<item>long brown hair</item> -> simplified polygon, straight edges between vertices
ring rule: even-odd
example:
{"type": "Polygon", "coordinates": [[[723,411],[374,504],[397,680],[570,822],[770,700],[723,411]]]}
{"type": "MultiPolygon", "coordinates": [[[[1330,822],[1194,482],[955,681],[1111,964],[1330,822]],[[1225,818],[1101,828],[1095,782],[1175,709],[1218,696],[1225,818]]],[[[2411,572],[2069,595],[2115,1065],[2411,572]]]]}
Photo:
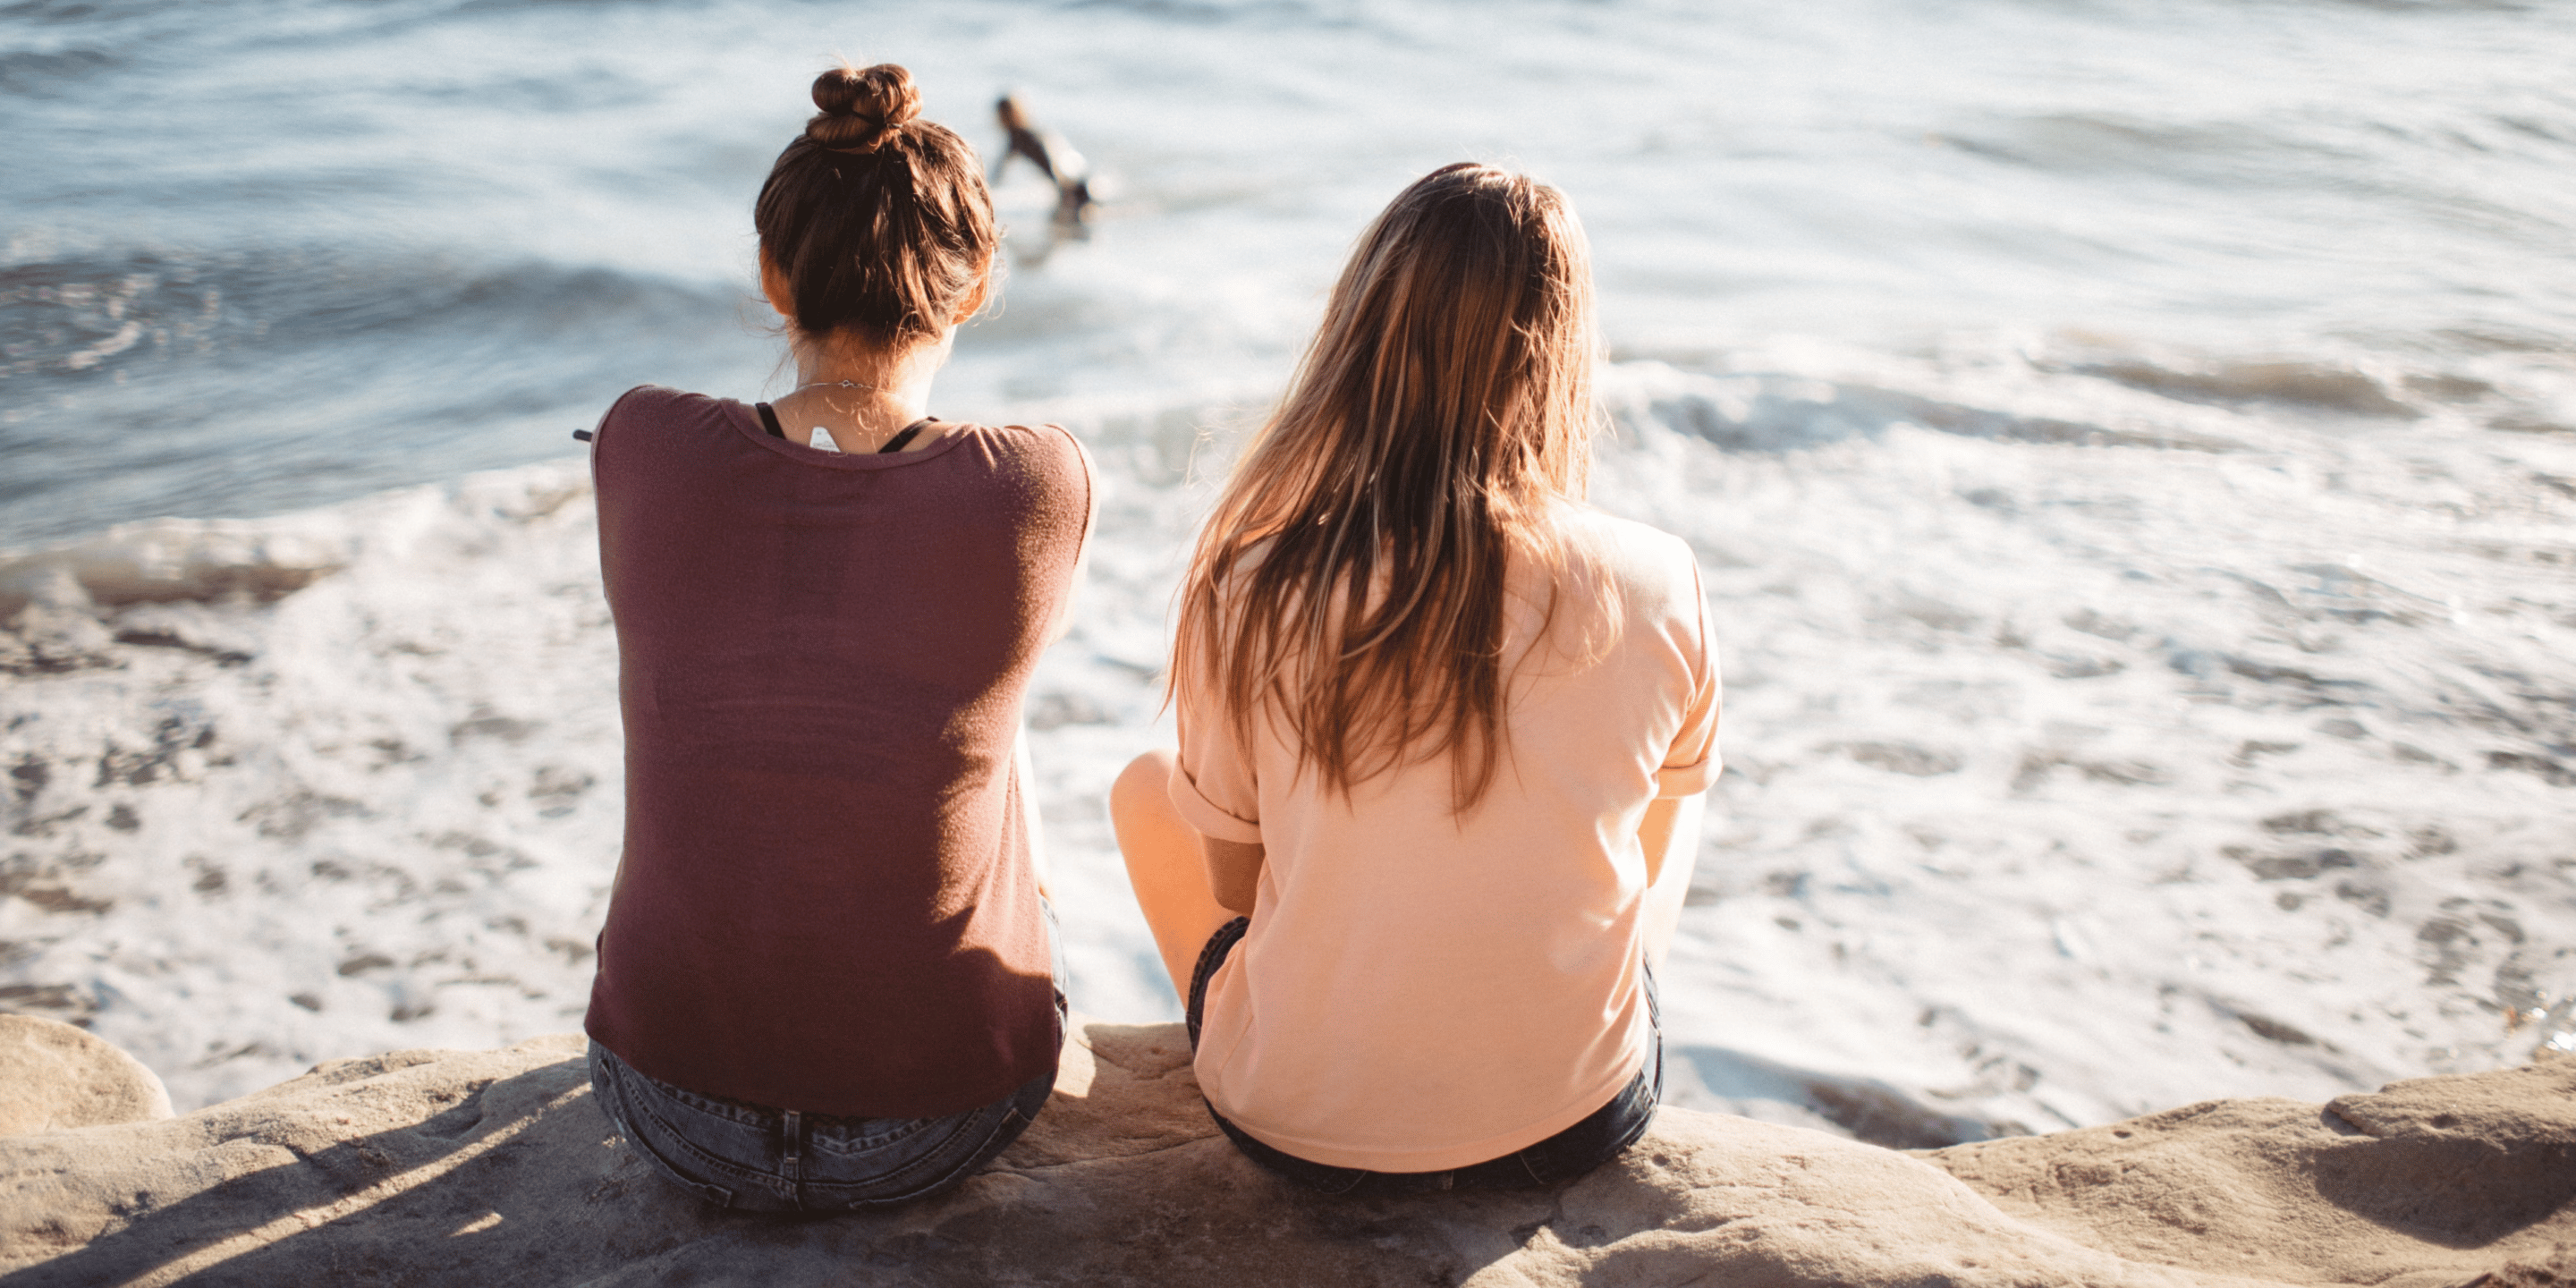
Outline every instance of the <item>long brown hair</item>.
{"type": "Polygon", "coordinates": [[[859,69],[845,65],[822,72],[810,91],[819,112],[780,154],[755,203],[754,219],[762,254],[786,276],[798,329],[816,338],[846,329],[882,346],[934,338],[950,325],[982,279],[999,238],[992,202],[976,154],[955,132],[919,117],[920,93],[907,69],[890,63],[859,69]]]}
{"type": "Polygon", "coordinates": [[[1587,243],[1562,193],[1521,175],[1465,162],[1436,170],[1402,192],[1360,238],[1287,394],[1241,457],[1200,537],[1179,600],[1173,686],[1214,696],[1246,749],[1265,704],[1328,790],[1342,792],[1386,769],[1451,753],[1453,807],[1463,813],[1484,796],[1504,752],[1506,569],[1515,558],[1562,559],[1547,512],[1556,497],[1581,498],[1588,479],[1596,342],[1587,243]]]}

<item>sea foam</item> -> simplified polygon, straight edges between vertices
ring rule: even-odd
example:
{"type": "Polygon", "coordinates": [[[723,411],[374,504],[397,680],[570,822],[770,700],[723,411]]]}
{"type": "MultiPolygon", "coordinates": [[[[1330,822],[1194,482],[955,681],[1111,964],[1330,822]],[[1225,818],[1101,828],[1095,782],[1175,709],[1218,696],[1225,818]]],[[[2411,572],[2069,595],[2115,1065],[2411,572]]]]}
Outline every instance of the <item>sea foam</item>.
{"type": "MultiPolygon", "coordinates": [[[[1818,1126],[1909,1113],[1925,1141],[2094,1121],[2220,1094],[2327,1095],[2413,1073],[2510,1063],[2559,1032],[2576,991],[2576,857],[2564,821],[2576,770],[2576,549],[2566,537],[2576,446],[2552,435],[2501,434],[2428,400],[2411,419],[2188,400],[2011,346],[1914,360],[1790,348],[1697,369],[1640,361],[1610,368],[1594,503],[1680,533],[1697,550],[1728,684],[1725,757],[1682,939],[1663,977],[1674,1099],[1818,1126]]],[[[16,612],[0,642],[9,843],[0,878],[0,1006],[82,1021],[155,1067],[184,1107],[248,1091],[322,1059],[417,1045],[487,1046],[578,1026],[621,820],[615,665],[585,471],[577,461],[502,471],[263,521],[154,521],[0,559],[16,612]]],[[[1107,831],[1101,800],[1124,760],[1169,736],[1160,687],[1168,603],[1188,536],[1245,419],[1238,405],[1096,405],[1066,415],[1100,460],[1102,519],[1074,633],[1044,659],[1026,708],[1078,1006],[1142,1020],[1176,1012],[1107,831]]]]}

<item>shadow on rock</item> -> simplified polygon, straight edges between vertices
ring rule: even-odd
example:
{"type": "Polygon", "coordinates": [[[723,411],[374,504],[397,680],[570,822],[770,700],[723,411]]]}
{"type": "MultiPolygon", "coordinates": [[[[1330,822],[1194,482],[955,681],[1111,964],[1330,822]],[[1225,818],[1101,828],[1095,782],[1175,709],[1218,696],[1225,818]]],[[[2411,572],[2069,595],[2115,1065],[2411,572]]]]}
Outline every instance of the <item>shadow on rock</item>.
{"type": "Polygon", "coordinates": [[[2391,1085],[2377,1094],[2343,1096],[2329,1103],[2320,1118],[2341,1139],[2314,1152],[2308,1164],[2320,1196],[2357,1216],[2411,1237],[2453,1248],[2480,1248],[2537,1224],[2576,1201],[2576,1103],[2549,1117],[2502,1096],[2470,1096],[2421,1078],[2391,1085]]]}
{"type": "MultiPolygon", "coordinates": [[[[80,1204],[68,1203],[54,1233],[77,1241],[85,1224],[99,1231],[57,1258],[0,1277],[7,1288],[110,1283],[273,1284],[311,1281],[324,1266],[335,1281],[409,1282],[437,1276],[440,1263],[493,1264],[494,1245],[503,1244],[542,1281],[565,1205],[528,1181],[575,1171],[615,1172],[620,1166],[604,1120],[588,1105],[587,1071],[576,1057],[494,1079],[472,1079],[381,1098],[360,1092],[339,1105],[355,1113],[313,1115],[312,1092],[399,1072],[404,1057],[448,1054],[422,1052],[340,1063],[218,1109],[238,1110],[219,1123],[210,1110],[155,1126],[169,1130],[129,1141],[108,1156],[76,1137],[34,1138],[81,1154],[80,1204]],[[160,1197],[211,1170],[226,1178],[174,1200],[160,1197]],[[169,1153],[196,1152],[191,1168],[170,1167],[169,1153]],[[256,1113],[262,1100],[275,1101],[274,1112],[256,1113]],[[381,1127],[385,1116],[410,1121],[381,1127]]],[[[17,1228],[14,1239],[48,1233],[17,1228]]]]}

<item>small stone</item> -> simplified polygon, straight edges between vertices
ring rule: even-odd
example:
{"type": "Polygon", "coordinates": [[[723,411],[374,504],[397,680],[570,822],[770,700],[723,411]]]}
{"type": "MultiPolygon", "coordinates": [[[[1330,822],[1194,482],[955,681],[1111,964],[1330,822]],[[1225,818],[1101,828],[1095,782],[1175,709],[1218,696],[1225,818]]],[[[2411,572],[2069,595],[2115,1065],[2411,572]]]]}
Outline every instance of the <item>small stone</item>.
{"type": "Polygon", "coordinates": [[[0,1015],[0,1136],[32,1134],[83,1127],[146,1121],[174,1116],[170,1097],[156,1074],[119,1048],[73,1025],[32,1016],[0,1015]]]}

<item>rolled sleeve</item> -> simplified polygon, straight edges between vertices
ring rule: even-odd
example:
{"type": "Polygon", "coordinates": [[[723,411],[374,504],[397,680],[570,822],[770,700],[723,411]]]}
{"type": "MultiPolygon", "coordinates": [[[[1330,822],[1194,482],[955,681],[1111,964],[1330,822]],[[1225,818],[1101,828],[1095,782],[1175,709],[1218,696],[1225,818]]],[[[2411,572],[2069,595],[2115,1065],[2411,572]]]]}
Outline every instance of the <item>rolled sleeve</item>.
{"type": "Polygon", "coordinates": [[[1718,756],[1712,755],[1696,763],[1684,766],[1668,766],[1657,770],[1657,798],[1679,798],[1700,794],[1713,785],[1723,768],[1718,756]]]}
{"type": "Polygon", "coordinates": [[[1176,761],[1168,788],[1169,797],[1186,821],[1201,834],[1221,840],[1256,844],[1263,841],[1258,819],[1246,818],[1212,799],[1185,762],[1176,761]]]}
{"type": "Polygon", "coordinates": [[[1174,695],[1179,747],[1166,793],[1186,821],[1201,834],[1221,840],[1244,843],[1261,843],[1258,777],[1244,747],[1238,745],[1213,696],[1185,683],[1174,695]]]}

